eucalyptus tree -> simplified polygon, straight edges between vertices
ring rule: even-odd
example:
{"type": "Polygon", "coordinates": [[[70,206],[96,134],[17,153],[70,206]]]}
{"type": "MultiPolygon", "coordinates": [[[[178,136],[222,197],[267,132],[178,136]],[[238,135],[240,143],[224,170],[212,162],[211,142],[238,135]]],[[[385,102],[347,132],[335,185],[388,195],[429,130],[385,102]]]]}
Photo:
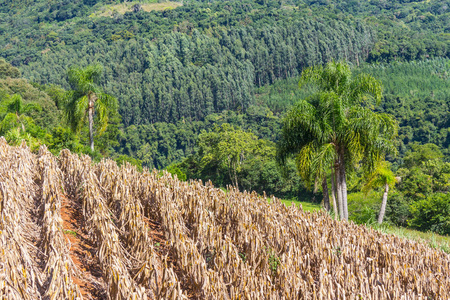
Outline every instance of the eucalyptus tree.
{"type": "Polygon", "coordinates": [[[393,142],[397,132],[397,124],[393,117],[387,114],[373,112],[372,105],[380,102],[382,95],[382,88],[380,83],[370,75],[362,74],[353,77],[349,64],[331,61],[324,66],[313,67],[303,70],[299,84],[300,89],[306,84],[313,84],[316,88],[317,92],[309,98],[300,100],[285,116],[281,135],[277,149],[277,159],[282,166],[289,157],[295,156],[298,172],[306,182],[313,180],[325,182],[324,177],[330,170],[331,174],[332,191],[336,196],[338,202],[340,219],[348,220],[347,196],[347,172],[360,165],[368,172],[374,169],[378,161],[388,152],[395,152],[393,142]]]}
{"type": "Polygon", "coordinates": [[[97,116],[98,124],[96,133],[100,135],[106,130],[108,123],[108,115],[117,110],[117,100],[113,97],[103,92],[98,83],[103,69],[100,64],[94,64],[83,68],[73,67],[68,70],[68,78],[72,89],[69,93],[66,109],[66,114],[70,127],[74,132],[78,132],[85,123],[87,117],[89,125],[89,130],[90,148],[94,152],[94,116],[97,116]]]}
{"type": "Polygon", "coordinates": [[[200,161],[200,168],[204,170],[212,169],[216,172],[228,173],[229,179],[233,186],[239,189],[239,175],[246,160],[253,156],[258,152],[258,148],[263,148],[260,142],[255,134],[237,128],[227,123],[225,123],[220,126],[216,126],[212,132],[203,132],[199,135],[198,142],[200,161]]]}

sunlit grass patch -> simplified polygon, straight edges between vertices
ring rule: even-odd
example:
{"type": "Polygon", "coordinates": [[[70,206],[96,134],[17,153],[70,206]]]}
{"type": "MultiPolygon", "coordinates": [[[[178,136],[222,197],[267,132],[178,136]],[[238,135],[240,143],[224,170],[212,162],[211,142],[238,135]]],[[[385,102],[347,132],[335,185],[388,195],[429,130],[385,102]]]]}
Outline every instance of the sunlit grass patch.
{"type": "Polygon", "coordinates": [[[285,204],[287,206],[295,205],[299,207],[301,205],[303,209],[303,210],[312,212],[317,211],[321,209],[321,205],[319,204],[308,202],[299,201],[293,200],[287,200],[281,199],[281,202],[285,204]]]}
{"type": "Polygon", "coordinates": [[[177,8],[183,4],[179,2],[168,1],[170,2],[154,3],[142,3],[134,1],[132,2],[126,2],[114,5],[109,5],[101,7],[98,11],[91,15],[91,17],[111,17],[115,14],[124,14],[133,10],[133,6],[137,4],[141,5],[142,10],[149,12],[152,11],[160,11],[177,8]]]}

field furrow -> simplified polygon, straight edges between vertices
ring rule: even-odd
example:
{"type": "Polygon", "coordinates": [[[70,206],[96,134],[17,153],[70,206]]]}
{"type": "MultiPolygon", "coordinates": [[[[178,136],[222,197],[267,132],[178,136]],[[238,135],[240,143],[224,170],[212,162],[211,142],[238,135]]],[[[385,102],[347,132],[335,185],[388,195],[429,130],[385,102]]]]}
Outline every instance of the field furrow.
{"type": "Polygon", "coordinates": [[[61,214],[63,225],[64,234],[69,248],[69,255],[78,272],[72,278],[74,283],[79,287],[83,299],[107,299],[106,285],[103,280],[99,261],[96,253],[95,244],[90,240],[88,231],[83,225],[83,217],[81,213],[81,203],[75,199],[73,199],[65,194],[62,199],[61,214]]]}
{"type": "Polygon", "coordinates": [[[147,288],[149,293],[149,297],[160,299],[172,298],[181,299],[185,298],[173,270],[167,268],[167,262],[165,262],[159,257],[155,248],[155,244],[149,235],[150,229],[148,222],[145,221],[144,210],[141,202],[137,184],[141,175],[136,169],[129,167],[118,167],[113,161],[103,161],[97,165],[97,172],[99,181],[107,197],[107,201],[111,210],[117,218],[117,223],[120,234],[120,238],[128,253],[132,254],[130,259],[132,266],[131,271],[131,275],[139,285],[147,288]],[[167,278],[162,278],[165,273],[167,278]]]}
{"type": "Polygon", "coordinates": [[[39,195],[42,205],[42,216],[41,239],[40,249],[43,251],[47,258],[45,269],[47,276],[44,286],[45,289],[44,298],[55,299],[83,299],[78,286],[74,284],[72,278],[78,271],[70,259],[69,252],[63,230],[61,212],[63,185],[61,172],[58,168],[56,158],[47,150],[45,146],[41,146],[37,160],[37,166],[39,177],[40,195],[39,195]]]}
{"type": "Polygon", "coordinates": [[[132,267],[130,260],[131,256],[126,250],[124,246],[119,240],[120,234],[115,222],[115,218],[111,210],[109,210],[106,200],[103,195],[99,182],[89,159],[85,159],[82,163],[77,156],[64,151],[60,155],[62,169],[67,173],[72,174],[68,177],[75,179],[75,181],[69,183],[73,189],[77,190],[77,197],[82,198],[83,208],[83,216],[90,232],[93,233],[93,239],[97,246],[97,255],[99,259],[102,270],[104,280],[107,284],[108,296],[109,299],[147,299],[147,294],[144,287],[139,287],[132,277],[129,271],[132,267]],[[81,167],[85,172],[79,172],[75,170],[81,167]]]}

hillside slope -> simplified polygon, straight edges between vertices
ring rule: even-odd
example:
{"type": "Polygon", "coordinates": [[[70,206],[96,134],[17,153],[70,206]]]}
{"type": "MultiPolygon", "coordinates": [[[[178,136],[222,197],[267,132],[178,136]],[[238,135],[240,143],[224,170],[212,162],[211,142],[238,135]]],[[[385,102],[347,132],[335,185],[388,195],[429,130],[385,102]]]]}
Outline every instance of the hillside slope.
{"type": "Polygon", "coordinates": [[[4,255],[0,256],[0,299],[38,299],[43,296],[58,299],[100,299],[106,296],[115,299],[330,299],[340,298],[357,299],[448,299],[450,295],[450,255],[412,241],[382,234],[371,229],[344,222],[336,222],[324,213],[308,213],[294,207],[288,208],[275,199],[270,203],[255,194],[243,193],[233,190],[227,193],[201,182],[181,182],[167,174],[145,171],[141,174],[131,167],[119,167],[108,159],[94,165],[88,156],[80,157],[64,150],[55,158],[43,146],[36,156],[24,146],[16,148],[8,146],[2,137],[0,141],[0,250],[4,255]],[[87,259],[81,259],[80,250],[87,259]]]}

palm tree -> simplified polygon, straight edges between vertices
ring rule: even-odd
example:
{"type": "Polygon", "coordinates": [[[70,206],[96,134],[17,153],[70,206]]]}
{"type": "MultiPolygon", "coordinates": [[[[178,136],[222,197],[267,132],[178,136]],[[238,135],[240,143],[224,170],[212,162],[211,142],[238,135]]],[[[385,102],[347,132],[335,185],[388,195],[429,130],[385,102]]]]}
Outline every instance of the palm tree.
{"type": "Polygon", "coordinates": [[[98,121],[97,134],[100,135],[106,130],[108,122],[108,115],[112,112],[117,109],[117,100],[113,97],[107,94],[103,93],[102,89],[99,87],[98,82],[102,73],[102,66],[98,64],[90,65],[85,68],[72,67],[68,71],[69,82],[73,90],[70,91],[66,108],[66,115],[71,128],[74,132],[78,132],[86,121],[86,116],[89,123],[89,128],[90,148],[94,152],[94,116],[98,116],[98,121]]]}
{"type": "Polygon", "coordinates": [[[381,161],[372,173],[368,177],[366,184],[363,186],[362,190],[367,193],[370,190],[381,187],[384,187],[384,191],[382,199],[382,202],[378,218],[378,224],[382,224],[385,213],[386,208],[389,189],[394,187],[398,179],[397,178],[390,169],[388,163],[384,161],[381,161]]]}
{"type": "Polygon", "coordinates": [[[26,115],[29,113],[35,111],[40,111],[43,109],[37,104],[33,103],[29,103],[25,104],[20,94],[15,94],[0,105],[0,133],[3,134],[16,127],[19,134],[20,132],[25,133],[27,124],[33,124],[34,122],[32,118],[26,115]]]}
{"type": "Polygon", "coordinates": [[[283,121],[282,133],[277,148],[277,156],[279,162],[282,166],[289,157],[295,156],[298,171],[304,180],[324,180],[327,171],[331,170],[332,191],[337,197],[340,218],[348,221],[346,172],[352,170],[358,163],[369,172],[386,152],[396,151],[392,144],[397,132],[397,125],[393,117],[387,114],[375,113],[371,108],[374,102],[378,103],[382,97],[381,84],[371,76],[364,74],[354,77],[349,66],[345,63],[332,61],[324,66],[309,68],[303,71],[299,84],[300,88],[307,83],[315,84],[318,92],[307,99],[302,99],[288,112],[283,121]]]}

